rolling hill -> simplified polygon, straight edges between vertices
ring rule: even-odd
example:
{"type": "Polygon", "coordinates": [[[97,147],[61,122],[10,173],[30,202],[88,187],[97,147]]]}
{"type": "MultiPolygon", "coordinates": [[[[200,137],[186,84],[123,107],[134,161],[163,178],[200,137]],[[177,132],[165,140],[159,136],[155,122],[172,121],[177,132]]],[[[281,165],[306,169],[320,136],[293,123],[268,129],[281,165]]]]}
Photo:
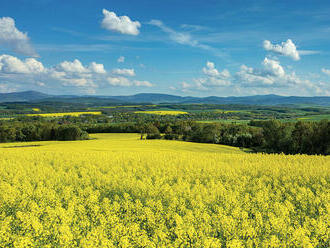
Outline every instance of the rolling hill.
{"type": "Polygon", "coordinates": [[[124,96],[89,96],[61,95],[50,95],[35,91],[23,91],[25,92],[0,93],[0,102],[57,102],[84,103],[120,104],[125,103],[151,103],[155,104],[164,103],[176,103],[180,104],[184,103],[189,104],[196,103],[219,104],[239,104],[262,105],[281,105],[302,104],[317,105],[330,106],[330,97],[324,96],[305,97],[297,96],[262,95],[235,97],[234,96],[228,97],[219,97],[215,96],[203,97],[180,96],[164,94],[150,93],[146,93],[124,96]]]}

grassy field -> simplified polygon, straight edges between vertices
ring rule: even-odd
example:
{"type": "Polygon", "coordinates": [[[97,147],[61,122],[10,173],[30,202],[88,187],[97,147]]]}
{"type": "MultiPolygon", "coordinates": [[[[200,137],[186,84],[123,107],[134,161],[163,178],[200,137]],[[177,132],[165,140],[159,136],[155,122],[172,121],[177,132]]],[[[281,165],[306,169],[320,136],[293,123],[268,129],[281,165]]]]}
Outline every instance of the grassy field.
{"type": "Polygon", "coordinates": [[[297,120],[306,121],[319,121],[324,119],[329,120],[330,120],[330,114],[326,114],[322,115],[315,115],[305,116],[298,118],[297,119],[297,120]]]}
{"type": "Polygon", "coordinates": [[[218,145],[159,140],[139,140],[138,134],[94,134],[91,141],[7,143],[0,145],[0,247],[230,247],[329,247],[330,171],[330,157],[325,156],[245,154],[236,148],[218,145]]]}

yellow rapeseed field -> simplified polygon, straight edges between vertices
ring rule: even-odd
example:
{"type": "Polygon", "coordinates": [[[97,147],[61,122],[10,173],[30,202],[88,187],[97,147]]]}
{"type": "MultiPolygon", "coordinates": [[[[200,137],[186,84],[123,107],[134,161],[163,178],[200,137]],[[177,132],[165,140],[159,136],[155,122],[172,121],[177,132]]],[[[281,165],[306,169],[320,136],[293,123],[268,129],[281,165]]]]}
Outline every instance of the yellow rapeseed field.
{"type": "Polygon", "coordinates": [[[32,116],[49,117],[55,117],[72,116],[77,116],[75,117],[82,115],[100,115],[103,113],[99,111],[95,112],[73,112],[55,113],[48,113],[30,114],[25,115],[28,116],[32,116]]]}
{"type": "Polygon", "coordinates": [[[188,112],[180,111],[170,111],[162,110],[156,111],[157,110],[153,111],[137,111],[133,113],[146,114],[164,115],[173,115],[188,114],[188,112]]]}
{"type": "Polygon", "coordinates": [[[138,134],[96,134],[89,141],[8,143],[0,145],[0,247],[265,247],[329,247],[330,173],[330,157],[301,155],[289,156],[281,155],[247,154],[236,148],[226,146],[162,140],[139,140],[138,134]]]}

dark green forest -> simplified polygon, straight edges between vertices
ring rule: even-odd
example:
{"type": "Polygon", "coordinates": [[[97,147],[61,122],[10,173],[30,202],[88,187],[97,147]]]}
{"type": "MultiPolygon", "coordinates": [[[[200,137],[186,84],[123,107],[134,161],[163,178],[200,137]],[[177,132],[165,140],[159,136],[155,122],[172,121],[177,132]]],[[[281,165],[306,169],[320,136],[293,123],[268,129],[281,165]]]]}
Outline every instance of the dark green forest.
{"type": "Polygon", "coordinates": [[[284,122],[277,120],[252,120],[247,123],[201,123],[189,120],[151,120],[147,118],[142,118],[138,119],[134,122],[118,123],[112,123],[104,122],[98,117],[87,116],[85,117],[69,117],[48,120],[40,117],[30,118],[26,118],[23,120],[0,121],[0,142],[12,142],[54,140],[75,140],[88,139],[88,133],[141,133],[141,139],[157,139],[180,140],[190,142],[221,144],[244,148],[248,148],[253,152],[279,153],[292,154],[317,154],[330,155],[330,121],[324,120],[315,122],[311,121],[284,122]]]}

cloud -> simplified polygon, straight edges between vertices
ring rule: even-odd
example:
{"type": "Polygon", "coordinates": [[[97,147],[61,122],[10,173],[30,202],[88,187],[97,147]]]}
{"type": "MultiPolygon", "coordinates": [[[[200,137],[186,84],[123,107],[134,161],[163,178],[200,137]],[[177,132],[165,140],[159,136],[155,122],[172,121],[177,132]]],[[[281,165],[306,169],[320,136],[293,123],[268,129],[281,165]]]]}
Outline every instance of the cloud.
{"type": "Polygon", "coordinates": [[[77,59],[72,62],[68,61],[65,61],[53,67],[45,68],[42,63],[33,58],[29,58],[22,60],[16,57],[9,55],[0,55],[0,76],[6,76],[6,79],[12,82],[15,82],[24,80],[24,85],[29,83],[43,87],[50,83],[57,82],[64,86],[86,87],[93,88],[98,87],[93,81],[94,74],[105,73],[103,65],[92,62],[89,67],[83,66],[81,62],[77,59]]]}
{"type": "Polygon", "coordinates": [[[99,87],[94,81],[94,80],[98,74],[104,74],[105,72],[103,64],[99,64],[92,62],[89,67],[84,66],[78,59],[72,61],[64,61],[54,67],[50,68],[48,74],[50,78],[54,79],[59,82],[64,86],[71,86],[85,88],[89,93],[91,89],[99,87]]]}
{"type": "Polygon", "coordinates": [[[64,61],[57,66],[57,70],[59,71],[63,71],[69,73],[87,73],[88,71],[88,69],[83,66],[81,62],[77,59],[76,58],[73,62],[69,61],[64,61]]]}
{"type": "Polygon", "coordinates": [[[87,87],[92,88],[97,87],[97,86],[91,79],[85,78],[62,78],[61,77],[62,85],[67,86],[83,87],[87,87]]]}
{"type": "Polygon", "coordinates": [[[97,64],[96,62],[92,62],[91,64],[90,62],[89,69],[90,71],[95,73],[102,74],[106,73],[106,69],[105,71],[104,66],[103,64],[97,64]]]}
{"type": "Polygon", "coordinates": [[[134,69],[120,69],[116,68],[118,69],[113,69],[112,72],[114,74],[124,76],[131,76],[129,77],[135,76],[135,72],[134,69]]]}
{"type": "Polygon", "coordinates": [[[236,73],[236,75],[239,80],[239,82],[243,84],[244,85],[254,84],[269,85],[273,84],[274,82],[272,78],[268,78],[267,76],[264,76],[262,72],[250,67],[245,66],[247,65],[242,65],[239,72],[236,73]]]}
{"type": "Polygon", "coordinates": [[[228,79],[231,77],[230,72],[226,69],[220,72],[217,68],[216,70],[215,64],[213,62],[207,61],[206,66],[207,67],[203,67],[202,71],[203,73],[206,77],[205,78],[201,78],[197,80],[195,78],[195,83],[196,81],[198,85],[199,83],[199,88],[202,87],[216,87],[227,86],[231,84],[230,80],[228,79]]]}
{"type": "Polygon", "coordinates": [[[212,77],[210,78],[202,84],[204,85],[202,86],[217,87],[227,86],[231,85],[231,81],[219,78],[216,78],[212,77]]]}
{"type": "Polygon", "coordinates": [[[312,86],[311,82],[307,80],[303,80],[297,76],[294,72],[287,74],[284,69],[277,60],[273,60],[266,57],[262,63],[263,68],[259,69],[256,69],[242,65],[239,72],[236,73],[236,82],[245,87],[282,87],[299,86],[297,85],[310,87],[312,86]]]}
{"type": "Polygon", "coordinates": [[[117,60],[118,63],[124,63],[125,61],[125,57],[124,56],[120,56],[117,60]]]}
{"type": "Polygon", "coordinates": [[[207,66],[203,68],[203,73],[208,76],[211,77],[218,77],[229,78],[230,76],[229,70],[225,69],[221,72],[220,72],[215,68],[215,64],[213,62],[209,62],[209,60],[206,65],[207,66]]]}
{"type": "Polygon", "coordinates": [[[27,34],[20,31],[16,28],[14,19],[13,19],[9,17],[4,17],[0,18],[0,45],[3,45],[10,48],[11,49],[15,52],[25,55],[34,57],[38,56],[34,49],[33,48],[30,43],[30,40],[27,34]]]}
{"type": "Polygon", "coordinates": [[[64,86],[71,86],[84,88],[83,89],[85,93],[90,93],[95,92],[95,88],[98,88],[96,81],[104,80],[107,75],[106,71],[103,64],[99,64],[95,62],[91,62],[88,66],[84,66],[78,59],[72,61],[64,61],[59,64],[51,69],[49,74],[51,78],[55,79],[60,82],[64,86]]]}
{"type": "Polygon", "coordinates": [[[154,85],[148,81],[142,81],[134,80],[133,83],[136,87],[137,86],[152,87],[154,85]]]}
{"type": "Polygon", "coordinates": [[[285,76],[285,72],[282,66],[281,66],[279,61],[266,58],[265,58],[263,62],[263,66],[264,66],[266,72],[270,74],[268,75],[273,75],[278,77],[282,77],[285,76]]]}
{"type": "Polygon", "coordinates": [[[184,81],[185,82],[180,82],[178,86],[177,87],[173,86],[170,86],[169,89],[175,91],[180,91],[185,93],[192,92],[198,88],[198,84],[196,83],[188,83],[184,81]]]}
{"type": "Polygon", "coordinates": [[[121,86],[126,87],[130,86],[143,87],[152,87],[153,84],[145,80],[128,79],[127,77],[134,77],[135,73],[134,69],[115,69],[108,73],[105,69],[103,64],[92,62],[88,65],[84,65],[80,60],[76,59],[72,61],[63,61],[54,66],[46,68],[40,61],[33,58],[27,58],[23,60],[13,56],[4,54],[5,55],[0,55],[0,72],[1,86],[0,90],[4,92],[13,91],[13,85],[18,85],[18,87],[29,88],[44,87],[50,90],[60,90],[61,93],[63,90],[68,89],[90,94],[95,93],[97,88],[106,88],[110,86],[121,86]]]}
{"type": "Polygon", "coordinates": [[[61,52],[102,52],[107,51],[114,50],[118,49],[119,46],[115,46],[112,44],[51,44],[47,43],[49,44],[40,44],[36,45],[39,51],[61,52]]]}
{"type": "Polygon", "coordinates": [[[170,39],[175,42],[182,45],[187,45],[189,46],[198,48],[212,52],[215,55],[221,57],[225,57],[226,55],[222,52],[219,50],[208,45],[203,44],[198,41],[198,40],[193,38],[190,33],[186,32],[179,32],[165,25],[162,21],[158,20],[152,20],[147,24],[155,26],[159,28],[164,32],[168,34],[170,39]]]}
{"type": "Polygon", "coordinates": [[[13,56],[9,55],[0,55],[0,73],[11,74],[31,74],[42,73],[45,69],[42,63],[33,58],[28,58],[23,61],[13,56]]]}
{"type": "Polygon", "coordinates": [[[194,31],[209,30],[211,29],[209,28],[204,26],[198,25],[182,24],[180,27],[184,29],[186,29],[194,31]]]}
{"type": "MultiPolygon", "coordinates": [[[[221,71],[217,69],[214,63],[209,61],[206,64],[202,69],[203,76],[191,80],[191,82],[180,82],[177,86],[173,86],[169,89],[184,92],[198,92],[201,94],[206,94],[201,91],[214,93],[216,92],[223,95],[245,95],[268,94],[272,93],[286,95],[327,95],[330,91],[330,85],[324,82],[312,82],[309,80],[299,76],[294,72],[287,73],[278,60],[272,59],[266,57],[262,62],[260,68],[255,68],[242,65],[238,71],[235,74],[231,75],[229,71],[225,69],[221,71]]],[[[327,69],[321,70],[326,72],[327,69]]],[[[328,70],[329,74],[330,76],[330,70],[328,70]]]]}
{"type": "Polygon", "coordinates": [[[302,55],[312,55],[319,54],[322,52],[315,50],[299,50],[299,54],[302,55]]]}
{"type": "Polygon", "coordinates": [[[198,80],[193,80],[196,82],[192,83],[182,82],[179,84],[179,88],[182,92],[186,93],[191,92],[195,90],[203,90],[203,86],[200,84],[199,84],[198,80]]]}
{"type": "Polygon", "coordinates": [[[134,80],[132,81],[127,78],[119,76],[120,77],[113,77],[113,76],[107,78],[107,82],[112,86],[121,86],[128,87],[132,86],[143,87],[151,87],[154,85],[147,81],[142,81],[134,80]]]}
{"type": "Polygon", "coordinates": [[[148,23],[151,25],[159,27],[160,29],[166,33],[168,33],[170,37],[170,39],[180,44],[188,45],[192,46],[196,46],[198,45],[198,41],[192,39],[191,35],[188,33],[178,32],[166,26],[162,21],[158,20],[152,20],[148,23]]]}
{"type": "Polygon", "coordinates": [[[138,35],[139,33],[139,29],[141,26],[140,22],[136,21],[132,21],[128,16],[117,16],[115,12],[111,12],[105,9],[102,10],[104,17],[102,21],[101,26],[105,29],[112,31],[118,32],[123,34],[134,35],[138,35]]]}
{"type": "Polygon", "coordinates": [[[329,76],[330,76],[330,69],[328,69],[322,68],[321,71],[325,74],[329,76]]]}
{"type": "Polygon", "coordinates": [[[185,82],[182,82],[181,85],[183,89],[187,89],[192,87],[192,85],[185,82]]]}
{"type": "Polygon", "coordinates": [[[131,86],[131,84],[130,80],[124,77],[108,77],[107,80],[110,85],[115,86],[131,86]]]}
{"type": "Polygon", "coordinates": [[[103,64],[98,64],[95,62],[91,62],[89,66],[87,67],[83,66],[83,64],[77,59],[73,60],[75,61],[64,61],[57,65],[56,70],[61,72],[62,71],[68,73],[85,74],[83,73],[87,74],[91,73],[102,74],[106,73],[106,71],[103,64]]]}
{"type": "Polygon", "coordinates": [[[222,70],[224,71],[220,71],[214,66],[216,65],[212,62],[208,61],[207,60],[206,67],[202,67],[203,77],[192,79],[193,83],[181,82],[178,88],[182,90],[180,91],[186,92],[194,90],[201,90],[205,91],[210,89],[211,88],[221,88],[226,87],[231,85],[232,83],[230,79],[231,75],[229,71],[226,69],[222,70]]]}
{"type": "Polygon", "coordinates": [[[293,43],[291,39],[289,39],[285,42],[280,43],[282,44],[272,44],[269,40],[265,40],[263,43],[263,46],[266,51],[271,51],[278,54],[285,56],[291,57],[294,60],[300,60],[300,56],[295,44],[293,43]]]}

